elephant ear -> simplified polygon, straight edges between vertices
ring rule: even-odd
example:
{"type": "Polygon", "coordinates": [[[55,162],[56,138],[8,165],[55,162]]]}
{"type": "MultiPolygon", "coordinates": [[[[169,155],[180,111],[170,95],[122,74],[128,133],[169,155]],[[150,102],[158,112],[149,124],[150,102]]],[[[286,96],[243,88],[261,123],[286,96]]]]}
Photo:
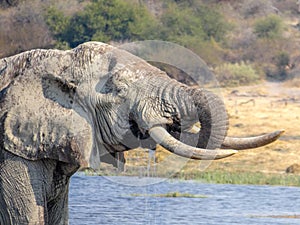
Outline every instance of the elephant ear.
{"type": "Polygon", "coordinates": [[[70,109],[73,107],[73,103],[76,92],[77,87],[75,83],[70,81],[64,80],[62,78],[50,75],[46,75],[41,78],[42,89],[44,97],[53,101],[59,104],[64,108],[66,109],[70,109]]]}
{"type": "Polygon", "coordinates": [[[100,163],[97,151],[93,147],[92,129],[88,121],[80,114],[80,110],[74,110],[73,106],[76,90],[76,82],[51,74],[41,74],[42,70],[38,73],[32,69],[28,68],[18,76],[14,78],[3,94],[0,101],[0,127],[2,134],[0,138],[1,144],[4,149],[18,156],[31,160],[36,160],[48,158],[78,165],[85,167],[96,167],[100,163]],[[89,160],[93,157],[93,161],[89,160]]]}

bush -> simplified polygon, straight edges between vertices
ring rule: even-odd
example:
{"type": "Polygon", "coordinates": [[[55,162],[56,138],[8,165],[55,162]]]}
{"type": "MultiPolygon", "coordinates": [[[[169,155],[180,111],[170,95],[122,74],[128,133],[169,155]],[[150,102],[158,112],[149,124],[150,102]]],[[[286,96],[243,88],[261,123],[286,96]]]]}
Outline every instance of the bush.
{"type": "Polygon", "coordinates": [[[63,49],[68,48],[68,44],[63,42],[64,39],[66,39],[65,34],[65,33],[61,31],[67,30],[67,29],[70,24],[70,22],[68,18],[64,16],[63,12],[62,12],[58,10],[55,7],[51,6],[53,7],[49,7],[48,12],[47,10],[45,21],[52,33],[52,34],[56,39],[61,41],[61,43],[57,44],[57,47],[59,47],[63,49]]]}
{"type": "Polygon", "coordinates": [[[267,78],[271,80],[282,81],[286,80],[286,79],[290,78],[289,70],[290,62],[290,57],[288,53],[286,52],[279,52],[273,57],[275,62],[274,63],[273,70],[269,69],[269,70],[267,73],[267,78]]]}
{"type": "Polygon", "coordinates": [[[150,38],[158,24],[155,19],[143,6],[131,4],[124,1],[118,0],[104,1],[106,0],[96,0],[85,7],[86,8],[70,17],[65,17],[58,9],[50,8],[46,16],[47,23],[57,40],[62,43],[66,42],[71,47],[75,47],[84,42],[93,40],[105,42],[114,41],[120,41],[142,39],[150,38]]]}
{"type": "Polygon", "coordinates": [[[231,64],[230,63],[226,63],[222,65],[215,68],[215,70],[216,76],[221,86],[233,86],[246,85],[254,83],[259,81],[260,80],[260,76],[252,66],[243,62],[239,63],[231,64]]]}
{"type": "Polygon", "coordinates": [[[255,24],[254,25],[254,33],[258,36],[256,37],[261,38],[274,39],[280,37],[283,30],[283,24],[282,19],[278,16],[273,14],[271,15],[270,15],[265,18],[257,20],[255,24]]]}
{"type": "Polygon", "coordinates": [[[150,13],[148,9],[142,4],[135,4],[129,1],[115,0],[108,1],[102,0],[94,0],[81,11],[68,17],[63,15],[58,9],[52,7],[48,11],[46,18],[47,23],[55,38],[59,41],[59,45],[65,45],[66,42],[70,47],[74,47],[81,43],[92,40],[105,42],[114,41],[128,41],[157,39],[175,42],[189,47],[189,40],[197,38],[198,42],[214,39],[218,42],[223,41],[229,28],[228,24],[219,12],[202,4],[193,2],[185,3],[181,1],[177,3],[170,1],[164,4],[164,11],[161,16],[156,17],[150,13]]]}
{"type": "Polygon", "coordinates": [[[175,42],[182,44],[185,40],[192,36],[196,36],[198,39],[203,40],[205,35],[201,24],[201,20],[193,15],[194,13],[191,8],[183,8],[179,7],[175,4],[170,4],[165,11],[160,19],[163,27],[162,33],[160,36],[162,39],[175,42]]]}
{"type": "Polygon", "coordinates": [[[166,8],[160,20],[163,26],[164,32],[164,37],[160,35],[160,38],[165,40],[174,41],[180,44],[186,42],[185,38],[186,39],[196,38],[201,41],[208,41],[212,38],[217,41],[224,41],[227,33],[231,27],[225,20],[223,16],[216,10],[203,4],[175,4],[171,4],[167,4],[166,8]]]}

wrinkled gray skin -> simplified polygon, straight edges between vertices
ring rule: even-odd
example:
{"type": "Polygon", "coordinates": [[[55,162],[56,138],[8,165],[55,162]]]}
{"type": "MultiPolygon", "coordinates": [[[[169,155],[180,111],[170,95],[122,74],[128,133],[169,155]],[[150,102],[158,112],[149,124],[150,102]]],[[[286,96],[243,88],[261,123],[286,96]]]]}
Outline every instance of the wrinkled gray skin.
{"type": "Polygon", "coordinates": [[[175,154],[196,159],[210,159],[226,157],[235,154],[235,150],[207,150],[203,149],[229,148],[240,149],[256,147],[269,143],[277,139],[281,132],[276,132],[256,138],[244,139],[225,138],[227,130],[227,115],[222,101],[213,94],[204,90],[192,88],[171,79],[163,72],[139,58],[124,51],[102,43],[90,42],[68,51],[50,50],[33,50],[0,60],[0,224],[68,224],[68,189],[70,177],[80,168],[98,168],[101,161],[109,163],[122,168],[125,162],[123,152],[140,146],[154,149],[157,142],[175,154]],[[192,131],[197,121],[201,122],[201,131],[192,131]],[[165,131],[169,132],[172,136],[165,135],[165,131]],[[175,138],[180,139],[179,143],[175,138]]]}

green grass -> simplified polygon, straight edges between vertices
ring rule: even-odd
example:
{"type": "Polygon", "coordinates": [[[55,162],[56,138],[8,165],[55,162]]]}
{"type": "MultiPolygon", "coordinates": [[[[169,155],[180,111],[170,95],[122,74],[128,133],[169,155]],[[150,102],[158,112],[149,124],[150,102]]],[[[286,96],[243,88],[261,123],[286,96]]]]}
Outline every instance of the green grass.
{"type": "Polygon", "coordinates": [[[188,193],[172,192],[167,192],[169,193],[159,194],[133,194],[130,196],[137,197],[156,197],[175,198],[182,197],[185,198],[207,198],[207,196],[203,195],[197,195],[188,193]]]}
{"type": "Polygon", "coordinates": [[[189,180],[191,179],[201,181],[208,183],[227,184],[239,184],[260,185],[269,185],[292,186],[300,186],[300,175],[282,174],[269,174],[257,172],[258,173],[250,172],[237,172],[215,171],[206,171],[204,172],[196,172],[184,174],[177,174],[176,177],[182,179],[189,180]]]}
{"type": "MultiPolygon", "coordinates": [[[[233,172],[218,170],[210,170],[202,172],[195,170],[185,170],[185,172],[179,172],[175,174],[170,174],[166,172],[165,174],[160,173],[152,176],[156,177],[160,177],[180,179],[187,180],[193,180],[200,181],[204,183],[227,184],[237,184],[242,185],[246,184],[251,185],[266,185],[289,186],[300,186],[300,175],[292,174],[274,174],[258,172],[243,172],[239,171],[237,172],[233,172]]],[[[118,173],[114,170],[108,170],[94,172],[89,170],[84,171],[85,175],[89,175],[90,176],[94,175],[111,176],[119,175],[124,176],[139,176],[140,174],[136,171],[129,171],[118,173]]],[[[146,174],[143,175],[146,176],[146,174]]]]}

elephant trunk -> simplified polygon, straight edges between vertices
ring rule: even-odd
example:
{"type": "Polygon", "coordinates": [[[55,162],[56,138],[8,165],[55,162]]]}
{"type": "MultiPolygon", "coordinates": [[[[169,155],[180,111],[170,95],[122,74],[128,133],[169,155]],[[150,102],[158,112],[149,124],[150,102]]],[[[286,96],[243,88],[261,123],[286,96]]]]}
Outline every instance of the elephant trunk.
{"type": "Polygon", "coordinates": [[[153,140],[169,151],[180,156],[200,160],[207,160],[218,159],[230,156],[238,152],[235,150],[224,150],[216,149],[221,147],[227,132],[228,126],[228,122],[227,115],[224,104],[218,96],[210,92],[201,89],[181,87],[175,89],[174,87],[172,94],[178,107],[178,112],[180,112],[180,130],[178,129],[175,135],[172,132],[171,134],[162,126],[158,124],[150,128],[148,132],[153,140]],[[195,136],[185,129],[192,126],[195,122],[200,122],[201,127],[196,143],[192,143],[185,135],[195,136]],[[178,133],[186,137],[184,138],[179,137],[178,133]],[[195,118],[192,117],[194,114],[195,118]]]}
{"type": "Polygon", "coordinates": [[[198,138],[197,147],[201,148],[212,149],[220,148],[226,136],[228,128],[228,119],[226,109],[224,104],[221,98],[215,94],[211,92],[201,89],[192,88],[188,90],[190,94],[197,109],[198,116],[201,127],[198,138]]]}

